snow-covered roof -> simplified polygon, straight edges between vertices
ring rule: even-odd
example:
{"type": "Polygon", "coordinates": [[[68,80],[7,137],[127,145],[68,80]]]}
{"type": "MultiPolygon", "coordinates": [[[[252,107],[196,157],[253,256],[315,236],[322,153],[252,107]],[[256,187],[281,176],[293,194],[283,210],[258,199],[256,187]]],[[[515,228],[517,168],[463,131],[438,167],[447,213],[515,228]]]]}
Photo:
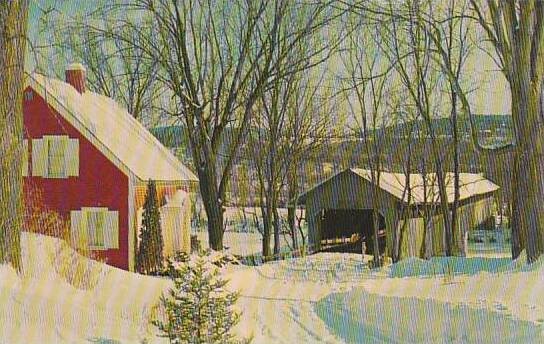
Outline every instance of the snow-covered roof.
{"type": "MultiPolygon", "coordinates": [[[[435,173],[430,173],[425,176],[422,174],[409,174],[409,181],[411,192],[411,203],[424,203],[425,199],[429,202],[437,202],[440,200],[437,176],[435,173]],[[425,197],[424,187],[425,183],[427,188],[427,197],[425,197]]],[[[460,201],[474,196],[487,194],[495,191],[499,189],[497,185],[485,178],[481,174],[465,173],[459,173],[460,195],[460,201]]],[[[407,184],[406,177],[403,173],[380,172],[379,187],[400,200],[407,202],[408,198],[408,194],[404,190],[407,184]]],[[[446,190],[448,199],[448,203],[453,203],[455,195],[454,180],[454,173],[448,172],[445,177],[446,181],[446,190]]],[[[360,169],[351,169],[351,171],[371,182],[371,170],[360,169]]]]}
{"type": "Polygon", "coordinates": [[[28,83],[54,108],[78,129],[83,127],[82,134],[90,137],[91,142],[96,142],[106,148],[109,157],[121,164],[138,178],[143,181],[150,179],[161,181],[198,181],[198,177],[184,165],[147,130],[144,126],[129,114],[127,110],[119,105],[111,98],[88,91],[80,93],[69,84],[57,79],[50,78],[34,73],[29,76],[28,83]]]}
{"type": "MultiPolygon", "coordinates": [[[[409,181],[411,192],[410,204],[416,204],[425,203],[425,199],[429,203],[436,203],[440,200],[438,182],[437,177],[435,173],[430,173],[425,176],[422,174],[409,174],[409,181]],[[426,198],[424,187],[426,183],[426,198]]],[[[499,186],[485,178],[481,174],[465,173],[459,173],[460,187],[460,200],[464,200],[476,196],[489,194],[499,189],[499,186]]],[[[380,174],[378,187],[402,202],[408,202],[408,193],[405,189],[407,184],[406,176],[402,173],[382,172],[380,174]]],[[[446,175],[446,190],[448,198],[448,203],[453,203],[455,194],[454,181],[454,173],[448,172],[446,175]]],[[[372,183],[372,179],[371,170],[354,168],[353,167],[341,173],[350,172],[372,183]]],[[[337,177],[338,174],[326,180],[310,190],[299,196],[300,201],[304,202],[308,193],[323,184],[337,177]]]]}

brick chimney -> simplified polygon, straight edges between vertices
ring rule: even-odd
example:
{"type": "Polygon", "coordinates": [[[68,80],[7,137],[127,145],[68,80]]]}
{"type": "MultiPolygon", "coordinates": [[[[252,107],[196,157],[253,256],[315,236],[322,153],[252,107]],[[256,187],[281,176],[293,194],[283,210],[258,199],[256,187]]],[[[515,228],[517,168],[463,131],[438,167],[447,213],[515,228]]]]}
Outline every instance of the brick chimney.
{"type": "Polygon", "coordinates": [[[86,69],[82,64],[78,63],[73,63],[68,65],[65,71],[66,82],[72,86],[80,93],[84,93],[86,89],[86,69]]]}

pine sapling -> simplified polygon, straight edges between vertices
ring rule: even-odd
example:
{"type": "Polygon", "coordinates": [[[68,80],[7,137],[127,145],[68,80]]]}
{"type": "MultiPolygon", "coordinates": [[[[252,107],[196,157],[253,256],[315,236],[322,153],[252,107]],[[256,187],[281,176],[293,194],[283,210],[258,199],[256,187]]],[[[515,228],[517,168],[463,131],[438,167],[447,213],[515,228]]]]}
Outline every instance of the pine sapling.
{"type": "Polygon", "coordinates": [[[219,269],[211,260],[208,252],[203,252],[198,257],[170,260],[168,264],[168,273],[174,282],[174,286],[167,295],[161,298],[161,302],[164,312],[161,320],[153,321],[163,336],[169,338],[171,343],[188,343],[192,344],[211,343],[241,343],[231,332],[232,328],[240,321],[240,313],[235,312],[232,308],[240,295],[235,292],[230,292],[224,288],[229,281],[221,278],[219,269]]]}
{"type": "Polygon", "coordinates": [[[140,243],[137,255],[137,270],[142,273],[154,274],[160,271],[163,265],[163,242],[158,199],[155,182],[150,179],[147,186],[147,191],[145,199],[142,221],[140,232],[140,243]]]}

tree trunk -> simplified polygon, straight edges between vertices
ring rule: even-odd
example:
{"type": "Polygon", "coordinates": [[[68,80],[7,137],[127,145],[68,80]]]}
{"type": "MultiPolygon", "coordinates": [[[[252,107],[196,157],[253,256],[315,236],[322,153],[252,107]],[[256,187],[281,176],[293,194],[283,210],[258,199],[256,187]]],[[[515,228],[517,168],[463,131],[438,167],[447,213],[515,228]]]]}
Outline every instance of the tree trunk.
{"type": "Polygon", "coordinates": [[[25,43],[26,32],[28,0],[18,1],[0,1],[0,148],[2,152],[0,157],[0,263],[10,263],[17,271],[22,271],[20,240],[20,233],[23,221],[22,153],[23,123],[22,105],[23,99],[24,79],[25,43]]]}
{"type": "Polygon", "coordinates": [[[296,177],[296,166],[294,166],[292,171],[288,174],[288,203],[294,200],[294,204],[288,204],[288,214],[287,218],[289,229],[291,233],[292,237],[293,250],[295,251],[298,250],[298,239],[296,227],[296,211],[298,204],[298,200],[297,189],[298,189],[296,177]]]}
{"type": "Polygon", "coordinates": [[[270,244],[272,229],[272,224],[271,217],[272,219],[271,208],[267,205],[261,205],[261,209],[263,220],[263,233],[262,248],[263,260],[269,259],[271,255],[270,244]]]}
{"type": "Polygon", "coordinates": [[[452,121],[454,153],[453,161],[454,185],[454,200],[452,205],[451,214],[452,241],[454,246],[458,251],[454,253],[462,253],[463,257],[465,254],[465,250],[464,243],[462,247],[457,247],[457,243],[463,242],[464,238],[464,232],[469,229],[465,228],[461,228],[458,223],[458,212],[460,196],[459,151],[458,126],[457,125],[457,96],[452,86],[451,88],[452,98],[452,121]]]}
{"type": "Polygon", "coordinates": [[[379,195],[378,191],[378,187],[380,178],[379,164],[376,164],[377,168],[375,172],[371,172],[373,186],[372,189],[372,199],[373,209],[372,213],[373,221],[373,238],[374,236],[373,245],[373,269],[382,265],[379,249],[379,214],[378,210],[380,206],[380,202],[378,200],[379,195]]]}
{"type": "Polygon", "coordinates": [[[223,209],[221,204],[217,198],[212,197],[204,204],[206,211],[208,220],[208,224],[209,244],[210,248],[217,251],[223,250],[224,221],[223,214],[223,209]]]}
{"type": "Polygon", "coordinates": [[[296,228],[296,205],[294,205],[288,207],[287,221],[288,221],[289,230],[292,236],[292,241],[293,249],[294,251],[298,250],[298,236],[296,228]]]}
{"type": "Polygon", "coordinates": [[[274,237],[274,256],[276,259],[279,258],[280,251],[281,247],[280,236],[280,230],[281,232],[279,216],[278,212],[277,205],[274,205],[273,209],[273,215],[274,237]]]}
{"type": "MultiPolygon", "coordinates": [[[[543,241],[544,219],[544,189],[542,176],[544,172],[544,134],[542,116],[540,112],[540,104],[541,84],[536,87],[520,87],[512,90],[513,108],[517,106],[518,112],[514,122],[517,134],[517,173],[512,174],[513,185],[517,187],[516,193],[517,207],[514,211],[518,216],[519,230],[522,246],[526,248],[528,262],[534,262],[543,252],[544,245],[543,241]]],[[[524,80],[520,77],[517,81],[524,85],[524,80]]]]}
{"type": "Polygon", "coordinates": [[[208,167],[204,169],[199,169],[199,184],[204,207],[206,211],[208,224],[208,233],[209,245],[212,250],[219,251],[223,249],[223,245],[224,223],[222,198],[219,192],[216,181],[215,169],[212,162],[209,162],[208,167]]]}
{"type": "Polygon", "coordinates": [[[521,200],[518,199],[519,195],[519,189],[518,185],[522,179],[514,177],[519,175],[519,155],[516,150],[513,164],[514,166],[511,178],[511,188],[509,222],[511,230],[511,241],[512,259],[518,258],[524,248],[525,239],[522,233],[521,218],[520,219],[521,214],[519,213],[521,200]]]}

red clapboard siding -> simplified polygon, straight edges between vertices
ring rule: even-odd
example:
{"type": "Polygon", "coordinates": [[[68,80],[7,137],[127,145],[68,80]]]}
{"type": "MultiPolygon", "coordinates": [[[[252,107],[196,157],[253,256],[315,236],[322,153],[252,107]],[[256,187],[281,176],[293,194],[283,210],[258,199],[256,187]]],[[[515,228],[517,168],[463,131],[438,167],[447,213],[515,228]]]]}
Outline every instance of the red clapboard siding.
{"type": "MultiPolygon", "coordinates": [[[[66,135],[79,140],[79,177],[71,177],[64,179],[52,179],[32,176],[32,158],[30,153],[30,168],[29,177],[24,178],[25,192],[29,192],[31,184],[43,191],[44,207],[56,211],[69,222],[71,210],[78,210],[84,207],[105,207],[119,212],[119,250],[96,251],[97,257],[104,260],[110,265],[128,270],[129,266],[128,229],[128,219],[129,207],[128,200],[129,178],[75,128],[71,125],[57,112],[49,106],[37,93],[33,92],[32,100],[25,100],[23,105],[25,134],[26,139],[40,138],[44,135],[66,135]]],[[[32,152],[31,143],[29,143],[29,151],[32,152]]],[[[29,86],[24,92],[31,90],[29,86]]]]}

